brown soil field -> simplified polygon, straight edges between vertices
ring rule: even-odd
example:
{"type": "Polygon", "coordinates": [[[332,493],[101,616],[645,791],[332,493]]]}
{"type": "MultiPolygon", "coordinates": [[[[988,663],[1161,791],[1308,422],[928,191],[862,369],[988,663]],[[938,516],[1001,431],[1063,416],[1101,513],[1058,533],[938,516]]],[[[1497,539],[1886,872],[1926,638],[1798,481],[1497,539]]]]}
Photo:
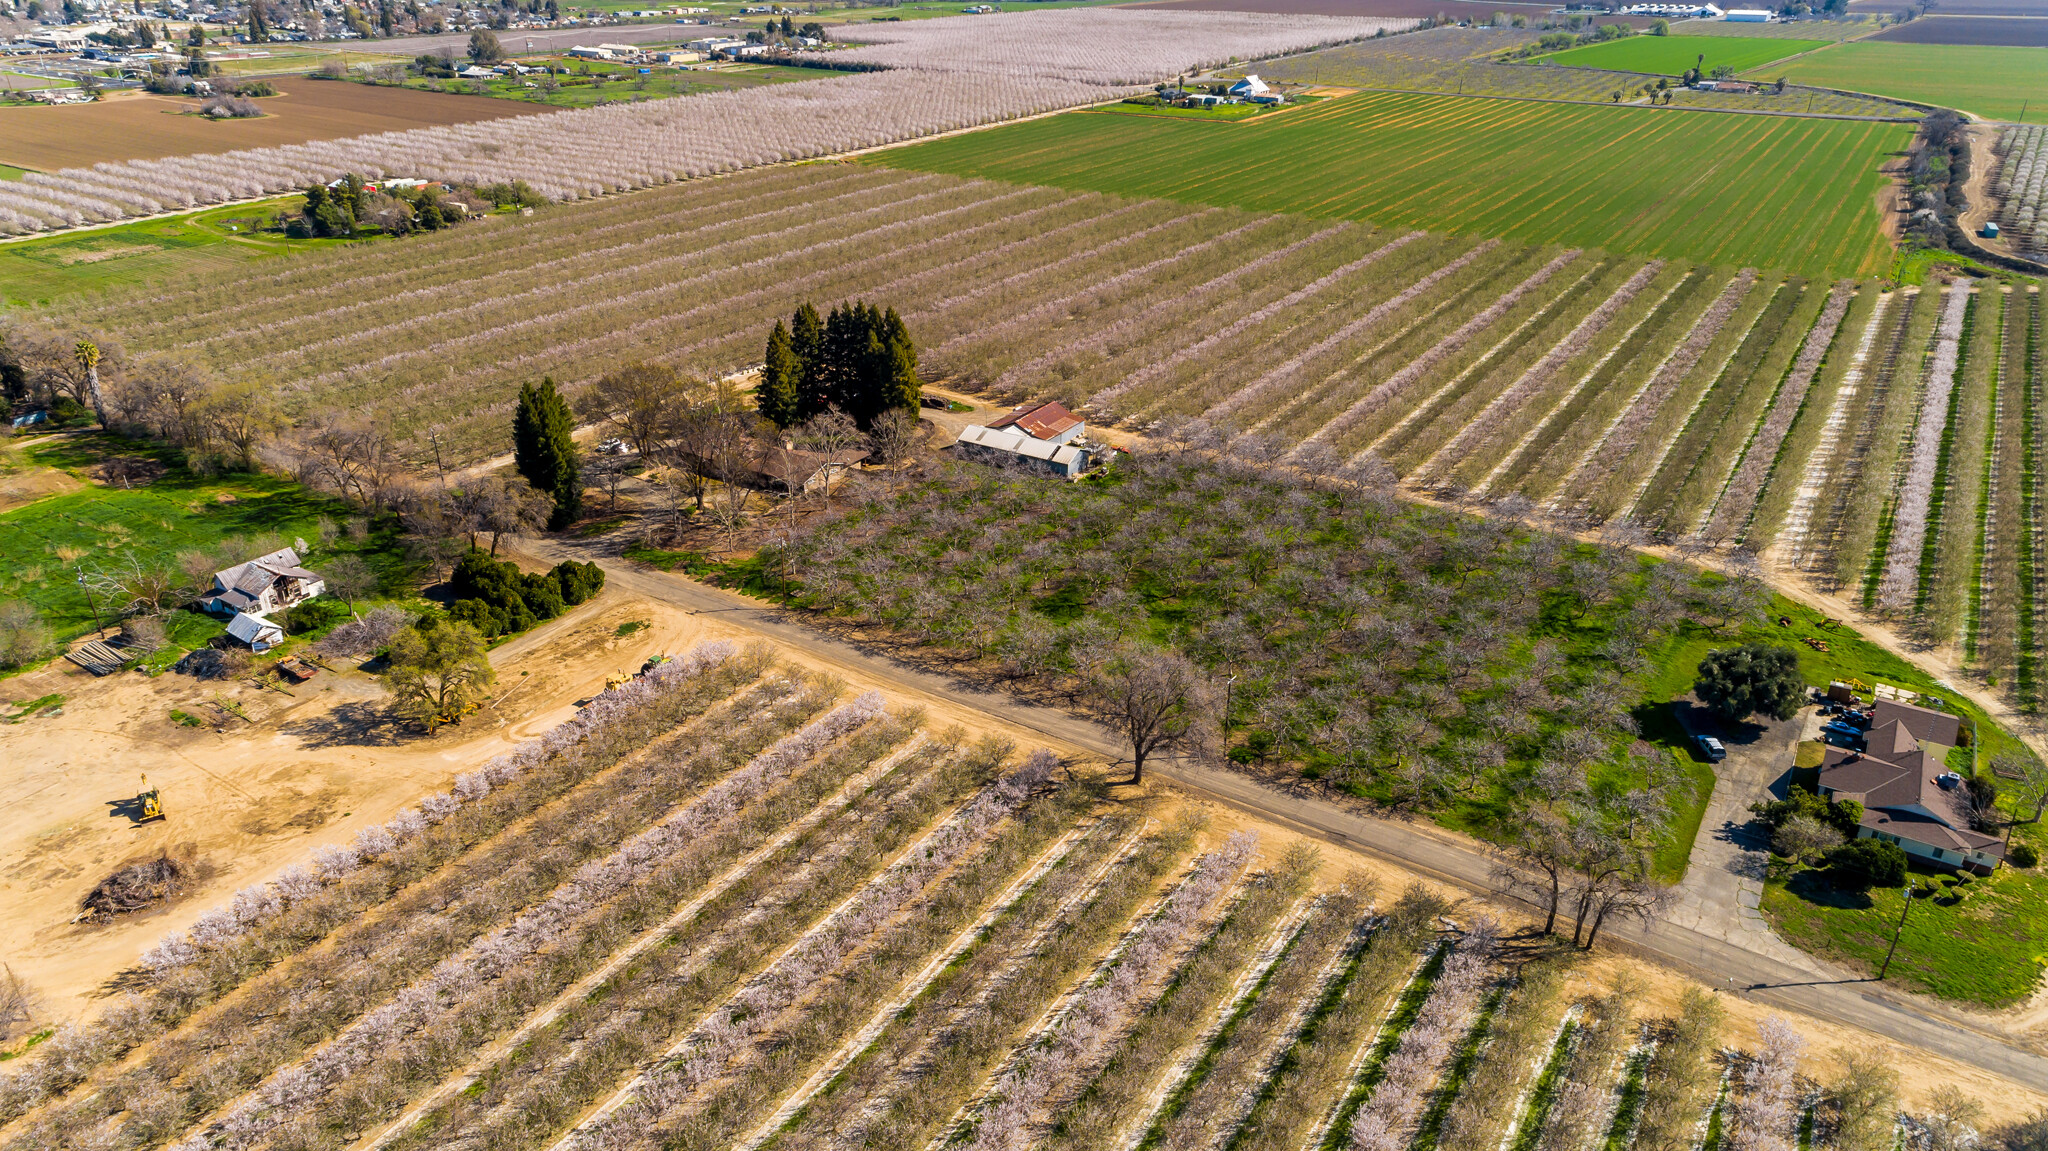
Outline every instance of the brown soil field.
{"type": "Polygon", "coordinates": [[[1930,44],[2016,46],[2048,46],[2048,15],[2032,16],[1943,16],[1925,17],[1887,29],[1871,38],[1875,40],[1930,44]]]}
{"type": "Polygon", "coordinates": [[[1227,11],[1288,14],[1419,19],[1444,14],[1456,19],[1483,20],[1495,11],[1530,14],[1550,11],[1554,5],[1519,2],[1492,3],[1481,0],[1165,0],[1161,2],[1123,6],[1186,11],[1227,11]]]}
{"type": "Polygon", "coordinates": [[[280,95],[258,101],[266,115],[257,118],[213,121],[195,114],[199,101],[140,93],[117,95],[93,104],[0,109],[0,163],[46,171],[110,161],[154,158],[279,145],[547,112],[551,109],[515,101],[289,77],[277,82],[280,95]]]}

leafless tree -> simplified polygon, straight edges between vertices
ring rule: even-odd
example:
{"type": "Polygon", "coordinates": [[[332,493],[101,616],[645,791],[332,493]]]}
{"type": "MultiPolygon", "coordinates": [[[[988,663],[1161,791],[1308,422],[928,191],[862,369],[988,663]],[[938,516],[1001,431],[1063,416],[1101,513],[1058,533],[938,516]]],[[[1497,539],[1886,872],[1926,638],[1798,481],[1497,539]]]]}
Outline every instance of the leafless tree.
{"type": "Polygon", "coordinates": [[[609,454],[594,454],[581,462],[583,476],[593,485],[605,491],[608,498],[607,509],[617,508],[620,488],[631,474],[632,462],[623,457],[609,454]]]}
{"type": "Polygon", "coordinates": [[[1555,929],[1567,885],[1571,882],[1574,845],[1571,831],[1565,820],[1552,812],[1538,809],[1519,819],[1519,832],[1513,840],[1496,848],[1493,880],[1504,889],[1528,897],[1542,907],[1546,915],[1543,934],[1551,934],[1555,929]]]}
{"type": "Polygon", "coordinates": [[[471,547],[475,547],[478,533],[489,533],[492,537],[491,555],[496,556],[501,536],[540,530],[546,524],[551,498],[537,491],[523,478],[488,475],[448,492],[444,498],[448,520],[469,537],[471,547]]]}
{"type": "Polygon", "coordinates": [[[872,461],[881,464],[896,464],[912,458],[923,442],[923,427],[917,416],[901,409],[891,409],[875,420],[869,431],[867,439],[872,461]]]}
{"type": "Polygon", "coordinates": [[[88,570],[86,581],[102,594],[122,605],[122,610],[158,615],[168,610],[187,587],[184,573],[155,559],[147,562],[130,550],[110,567],[88,570]]]}
{"type": "Polygon", "coordinates": [[[1992,760],[1993,775],[2008,780],[2004,787],[2020,807],[2032,806],[2032,814],[2024,822],[2039,823],[2048,809],[2048,764],[2030,754],[2001,753],[1992,760]]]}
{"type": "Polygon", "coordinates": [[[321,574],[328,593],[342,600],[353,615],[354,601],[372,594],[378,588],[379,578],[374,569],[358,555],[344,554],[327,563],[321,574]]]}
{"type": "Polygon", "coordinates": [[[198,407],[198,417],[203,420],[208,433],[230,452],[241,468],[254,468],[258,448],[277,435],[285,425],[269,386],[253,381],[240,381],[213,390],[198,407]]]}
{"type": "Polygon", "coordinates": [[[1159,751],[1174,748],[1198,750],[1212,724],[1206,719],[1211,709],[1205,678],[1193,664],[1177,653],[1125,646],[1103,662],[1089,677],[1089,696],[1097,714],[1119,731],[1132,750],[1133,773],[1127,783],[1141,784],[1146,760],[1159,751]]]}
{"type": "Polygon", "coordinates": [[[625,365],[601,377],[576,403],[577,413],[588,420],[605,422],[644,459],[651,455],[664,437],[664,428],[674,416],[676,407],[682,403],[687,388],[684,378],[667,364],[636,362],[625,365]]]}
{"type": "Polygon", "coordinates": [[[29,983],[9,967],[0,967],[0,1040],[10,1040],[32,1021],[37,998],[29,983]]]}

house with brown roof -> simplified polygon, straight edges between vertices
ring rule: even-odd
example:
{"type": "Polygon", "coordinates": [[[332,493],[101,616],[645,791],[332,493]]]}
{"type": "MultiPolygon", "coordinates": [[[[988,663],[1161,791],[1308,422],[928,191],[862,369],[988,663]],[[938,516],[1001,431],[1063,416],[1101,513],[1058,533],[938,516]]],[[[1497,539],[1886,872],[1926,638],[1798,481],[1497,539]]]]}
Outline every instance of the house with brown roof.
{"type": "Polygon", "coordinates": [[[1888,698],[1879,697],[1875,702],[1872,714],[1872,730],[1894,721],[1901,723],[1916,740],[1952,747],[1959,743],[1960,719],[1955,715],[1888,698]]]}
{"type": "Polygon", "coordinates": [[[1083,436],[1086,431],[1086,423],[1055,400],[1022,407],[987,424],[986,428],[1020,432],[1035,439],[1058,445],[1065,445],[1083,436]]]}
{"type": "MultiPolygon", "coordinates": [[[[1998,837],[1972,830],[1968,816],[1969,799],[1963,778],[1931,759],[1903,718],[1896,715],[1873,726],[1864,752],[1826,747],[1818,783],[1820,795],[1833,800],[1854,800],[1865,808],[1856,836],[1897,843],[1910,856],[1939,867],[1989,874],[2004,859],[2005,845],[1998,837]]],[[[1935,725],[1929,730],[1955,732],[1955,727],[1935,725]]]]}
{"type": "Polygon", "coordinates": [[[761,489],[808,493],[825,486],[870,454],[864,449],[843,449],[832,452],[819,452],[797,449],[789,445],[756,442],[749,446],[743,457],[741,474],[736,477],[740,483],[761,489]]]}

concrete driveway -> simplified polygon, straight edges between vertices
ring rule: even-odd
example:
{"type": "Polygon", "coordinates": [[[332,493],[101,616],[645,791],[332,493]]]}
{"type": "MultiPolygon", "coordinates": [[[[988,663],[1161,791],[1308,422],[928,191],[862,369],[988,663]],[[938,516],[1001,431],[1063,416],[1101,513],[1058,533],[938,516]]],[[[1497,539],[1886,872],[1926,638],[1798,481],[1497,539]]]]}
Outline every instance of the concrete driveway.
{"type": "Polygon", "coordinates": [[[1667,921],[1812,974],[1836,974],[1819,961],[1786,943],[1772,931],[1759,910],[1768,860],[1768,830],[1750,812],[1750,804],[1785,796],[1797,744],[1817,722],[1817,709],[1808,706],[1787,721],[1724,725],[1690,698],[1673,704],[1674,713],[1690,735],[1704,734],[1718,736],[1727,747],[1727,757],[1715,767],[1716,780],[1684,877],[1673,892],[1667,921]]]}

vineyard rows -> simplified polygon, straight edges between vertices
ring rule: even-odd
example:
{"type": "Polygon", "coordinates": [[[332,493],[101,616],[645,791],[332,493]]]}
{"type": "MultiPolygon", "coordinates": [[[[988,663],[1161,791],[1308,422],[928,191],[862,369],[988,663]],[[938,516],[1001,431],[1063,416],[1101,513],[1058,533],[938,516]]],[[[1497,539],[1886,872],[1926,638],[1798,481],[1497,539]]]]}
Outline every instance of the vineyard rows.
{"type": "Polygon", "coordinates": [[[1141,86],[1215,64],[1297,51],[1403,28],[1413,21],[1090,9],[1004,16],[959,27],[945,20],[890,29],[865,24],[852,34],[882,42],[852,54],[899,67],[861,75],[703,95],[239,151],[95,165],[27,175],[0,188],[0,235],[34,232],[284,193],[353,172],[371,178],[418,178],[475,184],[524,180],[552,200],[574,200],[762,165],[847,152],[1115,98],[1141,86]],[[990,82],[990,73],[1006,74],[1012,82],[990,82]]]}
{"type": "MultiPolygon", "coordinates": [[[[145,979],[103,1017],[44,1042],[0,1078],[0,1148],[776,1148],[1401,1148],[1423,1138],[1452,1151],[1581,1146],[1614,1115],[1631,1067],[1619,1051],[1653,1021],[1630,1019],[1623,995],[1571,995],[1556,956],[1516,952],[1488,919],[1452,922],[1447,905],[1418,887],[1388,899],[1357,874],[1323,884],[1319,853],[1301,846],[1270,857],[1247,831],[1214,838],[1192,813],[1161,822],[1106,800],[1099,783],[1063,776],[1051,755],[924,729],[920,717],[719,643],[601,696],[574,721],[274,881],[252,887],[144,957],[145,979]]],[[[1767,1029],[1763,1058],[1742,1062],[1730,1106],[1759,1149],[1794,1134],[1796,1043],[1767,1029]]],[[[1715,1083],[1729,1057],[1682,1019],[1654,1057],[1675,1083],[1715,1083]]],[[[1672,1096],[1652,1081],[1640,1111],[1676,1123],[1704,1119],[1698,1091],[1672,1096]]]]}

